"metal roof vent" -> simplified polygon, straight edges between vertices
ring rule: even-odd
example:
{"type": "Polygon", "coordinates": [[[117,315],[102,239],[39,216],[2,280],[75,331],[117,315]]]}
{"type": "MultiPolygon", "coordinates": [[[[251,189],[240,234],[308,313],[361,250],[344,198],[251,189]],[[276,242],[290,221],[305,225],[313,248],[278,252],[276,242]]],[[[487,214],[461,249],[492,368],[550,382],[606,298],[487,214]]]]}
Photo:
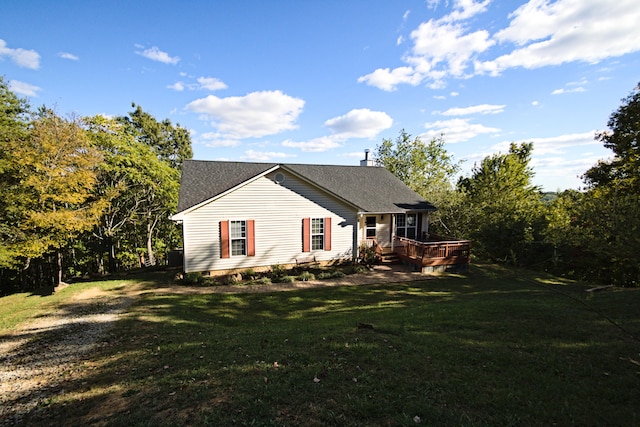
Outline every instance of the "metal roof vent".
{"type": "Polygon", "coordinates": [[[365,149],[365,159],[360,161],[360,166],[374,166],[374,162],[372,158],[371,160],[369,157],[370,150],[369,149],[365,149]]]}

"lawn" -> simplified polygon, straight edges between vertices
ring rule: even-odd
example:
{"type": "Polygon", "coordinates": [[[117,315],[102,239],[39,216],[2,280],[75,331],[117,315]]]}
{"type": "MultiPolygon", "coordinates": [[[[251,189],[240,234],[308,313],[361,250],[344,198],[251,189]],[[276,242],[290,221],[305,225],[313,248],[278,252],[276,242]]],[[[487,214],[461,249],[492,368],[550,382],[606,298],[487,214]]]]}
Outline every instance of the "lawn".
{"type": "Polygon", "coordinates": [[[352,287],[340,287],[257,294],[161,294],[147,282],[147,290],[90,356],[71,370],[63,391],[25,419],[33,425],[287,425],[291,426],[484,425],[640,425],[640,289],[617,289],[587,294],[587,285],[563,281],[534,273],[482,265],[472,267],[470,274],[414,282],[352,287]]]}

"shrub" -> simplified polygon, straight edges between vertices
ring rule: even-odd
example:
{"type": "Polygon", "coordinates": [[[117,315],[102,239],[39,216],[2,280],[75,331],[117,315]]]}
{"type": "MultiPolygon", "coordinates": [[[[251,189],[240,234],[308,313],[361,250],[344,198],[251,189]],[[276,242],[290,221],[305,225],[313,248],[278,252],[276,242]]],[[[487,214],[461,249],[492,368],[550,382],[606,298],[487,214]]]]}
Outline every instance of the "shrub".
{"type": "Polygon", "coordinates": [[[286,283],[292,283],[296,281],[296,277],[294,276],[284,276],[281,278],[281,282],[286,283]]]}
{"type": "Polygon", "coordinates": [[[242,276],[247,278],[251,280],[254,280],[256,276],[256,274],[253,268],[250,268],[243,272],[242,271],[242,276]]]}
{"type": "Polygon", "coordinates": [[[346,275],[347,274],[358,274],[363,273],[368,270],[365,266],[358,264],[350,266],[345,270],[346,275]]]}
{"type": "Polygon", "coordinates": [[[286,270],[283,265],[276,264],[271,266],[271,278],[274,279],[280,278],[284,276],[286,272],[286,270]]]}
{"type": "Polygon", "coordinates": [[[339,270],[335,270],[337,271],[332,272],[330,277],[333,278],[341,278],[345,276],[345,273],[339,270]]]}
{"type": "Polygon", "coordinates": [[[331,272],[322,272],[317,275],[317,279],[323,280],[332,278],[333,273],[331,272]]]}
{"type": "Polygon", "coordinates": [[[376,264],[380,261],[378,254],[376,252],[377,244],[375,243],[371,246],[369,246],[364,244],[360,245],[359,252],[359,262],[365,266],[370,267],[376,264]]]}
{"type": "Polygon", "coordinates": [[[315,278],[316,278],[314,274],[308,271],[304,271],[298,276],[298,280],[302,281],[306,281],[315,280],[315,278]]]}
{"type": "Polygon", "coordinates": [[[262,277],[254,282],[257,284],[268,285],[272,283],[272,282],[271,278],[264,276],[266,277],[262,277]]]}
{"type": "Polygon", "coordinates": [[[178,280],[179,285],[190,286],[196,286],[202,283],[204,279],[204,278],[201,273],[197,272],[190,272],[192,273],[187,273],[183,275],[182,279],[178,280]]]}

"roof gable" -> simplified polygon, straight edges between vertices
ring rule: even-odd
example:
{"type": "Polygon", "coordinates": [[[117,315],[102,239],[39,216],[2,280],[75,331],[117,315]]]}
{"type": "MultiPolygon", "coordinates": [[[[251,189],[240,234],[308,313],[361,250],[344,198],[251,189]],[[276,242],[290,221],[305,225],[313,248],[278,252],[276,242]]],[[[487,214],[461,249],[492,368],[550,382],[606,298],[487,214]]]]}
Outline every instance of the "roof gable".
{"type": "Polygon", "coordinates": [[[183,165],[178,206],[179,213],[194,207],[268,172],[279,166],[288,171],[310,182],[325,191],[334,195],[355,206],[363,212],[380,213],[398,213],[410,210],[435,210],[434,206],[422,198],[386,169],[379,167],[284,164],[186,160],[183,165]]]}

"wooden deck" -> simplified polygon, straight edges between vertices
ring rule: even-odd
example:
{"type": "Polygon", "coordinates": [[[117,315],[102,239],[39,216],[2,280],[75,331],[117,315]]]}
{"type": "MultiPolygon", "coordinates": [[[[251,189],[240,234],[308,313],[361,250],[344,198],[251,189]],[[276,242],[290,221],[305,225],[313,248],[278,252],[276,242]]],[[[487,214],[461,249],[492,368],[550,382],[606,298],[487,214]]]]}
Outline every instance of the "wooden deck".
{"type": "Polygon", "coordinates": [[[454,267],[466,269],[470,261],[471,241],[467,240],[454,240],[439,236],[433,236],[431,240],[423,242],[396,236],[394,239],[394,250],[402,260],[403,262],[412,264],[419,268],[424,272],[435,271],[443,271],[454,267]]]}

